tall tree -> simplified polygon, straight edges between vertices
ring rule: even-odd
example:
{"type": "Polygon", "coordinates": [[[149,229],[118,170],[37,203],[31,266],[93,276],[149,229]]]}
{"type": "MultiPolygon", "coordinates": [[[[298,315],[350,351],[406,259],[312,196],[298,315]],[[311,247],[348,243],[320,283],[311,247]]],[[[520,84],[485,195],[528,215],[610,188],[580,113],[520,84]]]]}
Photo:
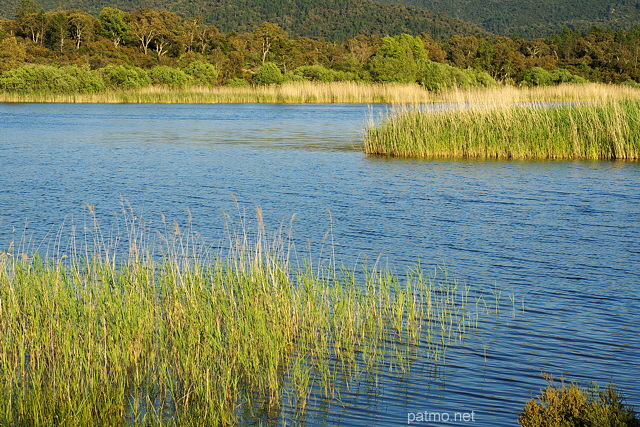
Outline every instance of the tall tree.
{"type": "Polygon", "coordinates": [[[49,18],[48,21],[49,22],[47,34],[49,43],[51,47],[57,46],[62,54],[65,41],[70,38],[70,24],[67,16],[64,12],[48,13],[49,18]]]}
{"type": "Polygon", "coordinates": [[[126,19],[126,13],[116,8],[105,7],[100,13],[99,18],[102,36],[103,35],[113,42],[114,46],[118,47],[123,41],[127,37],[130,27],[126,19]]]}
{"type": "Polygon", "coordinates": [[[288,33],[277,25],[268,22],[264,22],[260,26],[256,26],[253,33],[255,42],[260,54],[262,64],[266,63],[269,54],[275,43],[281,40],[288,38],[288,33]]]}
{"type": "Polygon", "coordinates": [[[72,10],[67,12],[69,23],[71,37],[76,41],[76,49],[80,49],[81,44],[86,43],[95,37],[95,33],[96,21],[94,17],[84,12],[77,10],[72,10]]]}
{"type": "Polygon", "coordinates": [[[153,40],[162,29],[160,14],[152,9],[144,8],[131,12],[128,16],[131,34],[139,41],[142,51],[147,55],[150,44],[153,40]]]}

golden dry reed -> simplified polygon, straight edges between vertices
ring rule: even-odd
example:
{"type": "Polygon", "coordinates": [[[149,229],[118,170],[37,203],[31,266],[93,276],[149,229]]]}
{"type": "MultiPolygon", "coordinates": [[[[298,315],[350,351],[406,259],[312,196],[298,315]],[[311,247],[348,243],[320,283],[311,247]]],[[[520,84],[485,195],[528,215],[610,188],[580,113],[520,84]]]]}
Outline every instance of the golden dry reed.
{"type": "Polygon", "coordinates": [[[57,242],[49,256],[26,252],[18,243],[0,254],[0,425],[58,426],[137,425],[219,426],[258,423],[265,416],[277,419],[286,408],[304,418],[309,399],[316,394],[323,399],[339,399],[338,390],[355,386],[363,376],[380,372],[406,372],[416,361],[438,363],[450,343],[459,341],[470,328],[476,328],[485,298],[441,273],[433,276],[417,267],[403,276],[376,269],[333,269],[333,262],[294,262],[289,234],[281,229],[269,232],[259,218],[254,226],[230,227],[223,250],[207,250],[198,235],[175,224],[167,224],[154,242],[146,225],[125,211],[126,233],[106,243],[96,220],[70,232],[84,229],[85,236],[67,242],[57,242]]]}
{"type": "Polygon", "coordinates": [[[0,92],[0,102],[71,103],[380,103],[403,104],[440,103],[509,104],[525,102],[580,102],[626,100],[640,101],[640,89],[635,89],[629,86],[597,84],[565,85],[550,87],[528,88],[518,88],[511,86],[499,86],[486,88],[452,89],[437,93],[428,91],[417,84],[384,84],[357,82],[291,82],[280,85],[236,87],[222,86],[212,88],[196,87],[181,90],[155,86],[151,86],[135,90],[117,90],[88,94],[20,94],[0,92]]]}
{"type": "Polygon", "coordinates": [[[151,86],[140,89],[123,91],[119,90],[88,94],[22,94],[0,93],[0,102],[97,103],[420,103],[434,101],[433,95],[417,84],[382,84],[351,82],[334,82],[330,83],[314,82],[293,82],[280,85],[238,87],[221,86],[212,88],[171,89],[157,86],[151,86]]]}
{"type": "Polygon", "coordinates": [[[580,104],[563,105],[457,104],[447,108],[425,110],[415,109],[406,109],[392,115],[379,126],[371,126],[365,135],[364,149],[367,154],[417,158],[485,158],[508,159],[609,159],[638,160],[640,156],[640,103],[629,101],[612,101],[580,104]]]}

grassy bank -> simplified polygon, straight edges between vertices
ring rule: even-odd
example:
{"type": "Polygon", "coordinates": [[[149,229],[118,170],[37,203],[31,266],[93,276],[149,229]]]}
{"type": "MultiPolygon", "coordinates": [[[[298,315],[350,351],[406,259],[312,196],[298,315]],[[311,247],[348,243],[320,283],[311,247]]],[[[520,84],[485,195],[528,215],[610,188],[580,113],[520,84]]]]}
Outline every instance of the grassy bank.
{"type": "Polygon", "coordinates": [[[316,82],[298,82],[279,85],[236,87],[222,86],[210,88],[203,87],[184,89],[173,89],[157,86],[150,86],[135,90],[110,91],[87,94],[24,94],[0,93],[0,102],[51,102],[74,103],[421,103],[433,100],[432,94],[416,84],[380,84],[349,82],[320,83],[316,82]]]}
{"type": "Polygon", "coordinates": [[[574,105],[551,106],[483,105],[477,106],[459,105],[449,109],[433,111],[406,110],[393,115],[380,126],[370,128],[365,135],[364,150],[369,154],[419,158],[501,158],[524,159],[617,159],[636,160],[640,158],[640,104],[636,102],[609,102],[574,105]]]}
{"type": "Polygon", "coordinates": [[[117,250],[115,245],[102,243],[99,227],[79,241],[95,242],[91,248],[57,243],[51,255],[27,254],[13,247],[0,254],[0,401],[0,425],[85,425],[237,425],[266,417],[277,418],[285,406],[303,415],[309,398],[317,393],[328,399],[339,398],[339,389],[355,385],[362,375],[379,372],[406,372],[416,360],[438,362],[451,342],[459,341],[468,329],[477,326],[479,312],[490,301],[447,278],[414,269],[402,277],[388,271],[359,269],[339,271],[306,262],[298,266],[289,256],[291,249],[283,232],[269,232],[260,223],[253,232],[229,232],[227,249],[211,255],[194,233],[183,233],[177,225],[161,235],[157,247],[133,221],[117,244],[127,244],[127,251],[117,250]]]}
{"type": "Polygon", "coordinates": [[[158,86],[150,86],[135,90],[114,90],[96,93],[78,94],[33,93],[27,94],[0,92],[0,102],[71,103],[381,103],[404,104],[443,103],[467,103],[489,105],[501,105],[528,102],[583,102],[628,100],[633,101],[640,101],[640,90],[628,86],[591,84],[530,88],[518,88],[510,86],[501,86],[488,88],[454,89],[437,92],[430,92],[416,84],[385,84],[350,82],[296,82],[279,85],[236,87],[223,86],[213,87],[194,87],[187,89],[174,89],[158,86]]]}

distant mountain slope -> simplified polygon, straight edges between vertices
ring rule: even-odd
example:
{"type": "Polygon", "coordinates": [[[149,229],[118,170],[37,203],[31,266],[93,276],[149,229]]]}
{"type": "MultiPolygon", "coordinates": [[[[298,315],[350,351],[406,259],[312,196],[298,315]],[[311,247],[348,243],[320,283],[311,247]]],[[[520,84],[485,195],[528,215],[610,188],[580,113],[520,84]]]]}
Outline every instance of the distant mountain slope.
{"type": "MultiPolygon", "coordinates": [[[[266,21],[278,24],[293,36],[323,37],[329,40],[344,40],[360,34],[369,35],[382,35],[406,33],[416,35],[426,31],[441,39],[456,35],[486,34],[486,32],[476,25],[438,13],[407,5],[375,2],[370,0],[37,0],[46,10],[79,9],[95,15],[105,6],[114,7],[127,11],[142,7],[147,7],[157,10],[169,10],[185,16],[202,16],[205,22],[216,25],[223,32],[235,31],[240,32],[251,31],[254,26],[266,21]]],[[[12,18],[16,6],[21,0],[7,0],[0,7],[0,17],[12,18]]]]}
{"type": "Polygon", "coordinates": [[[640,0],[379,0],[389,3],[404,3],[428,9],[472,22],[493,33],[508,36],[521,36],[527,38],[544,37],[560,33],[565,26],[574,29],[587,29],[593,25],[614,28],[630,29],[635,25],[640,25],[640,0]]]}

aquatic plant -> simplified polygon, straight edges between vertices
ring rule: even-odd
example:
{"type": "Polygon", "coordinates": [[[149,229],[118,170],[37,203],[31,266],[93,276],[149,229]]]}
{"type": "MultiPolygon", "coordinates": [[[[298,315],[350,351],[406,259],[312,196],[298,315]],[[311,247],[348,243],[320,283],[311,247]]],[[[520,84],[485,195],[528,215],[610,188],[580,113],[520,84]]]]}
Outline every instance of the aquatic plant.
{"type": "Polygon", "coordinates": [[[553,376],[544,373],[543,378],[549,383],[537,398],[533,397],[527,402],[523,412],[518,419],[521,426],[529,427],[584,426],[598,427],[603,426],[640,426],[640,421],[631,407],[625,404],[623,394],[611,384],[602,389],[597,383],[593,383],[587,388],[581,387],[572,382],[568,387],[562,378],[559,385],[554,382],[553,376]]]}
{"type": "Polygon", "coordinates": [[[428,111],[417,109],[406,109],[391,116],[379,126],[370,127],[365,136],[364,147],[365,153],[403,157],[432,158],[498,158],[521,159],[620,159],[635,160],[640,158],[640,104],[636,102],[611,102],[574,105],[535,105],[531,106],[511,105],[456,105],[450,108],[428,111]]]}
{"type": "Polygon", "coordinates": [[[18,243],[0,254],[0,384],[0,425],[234,425],[269,414],[278,414],[288,402],[303,416],[309,397],[315,393],[331,399],[340,387],[348,387],[368,372],[408,371],[416,360],[438,363],[450,343],[459,341],[472,326],[473,293],[436,269],[430,274],[418,266],[403,276],[375,268],[334,268],[332,263],[293,260],[291,241],[284,227],[270,232],[258,216],[255,228],[230,226],[223,249],[211,251],[196,233],[166,221],[155,242],[145,223],[129,215],[121,235],[106,241],[95,217],[84,224],[85,236],[56,241],[50,254],[27,253],[18,243]]]}

